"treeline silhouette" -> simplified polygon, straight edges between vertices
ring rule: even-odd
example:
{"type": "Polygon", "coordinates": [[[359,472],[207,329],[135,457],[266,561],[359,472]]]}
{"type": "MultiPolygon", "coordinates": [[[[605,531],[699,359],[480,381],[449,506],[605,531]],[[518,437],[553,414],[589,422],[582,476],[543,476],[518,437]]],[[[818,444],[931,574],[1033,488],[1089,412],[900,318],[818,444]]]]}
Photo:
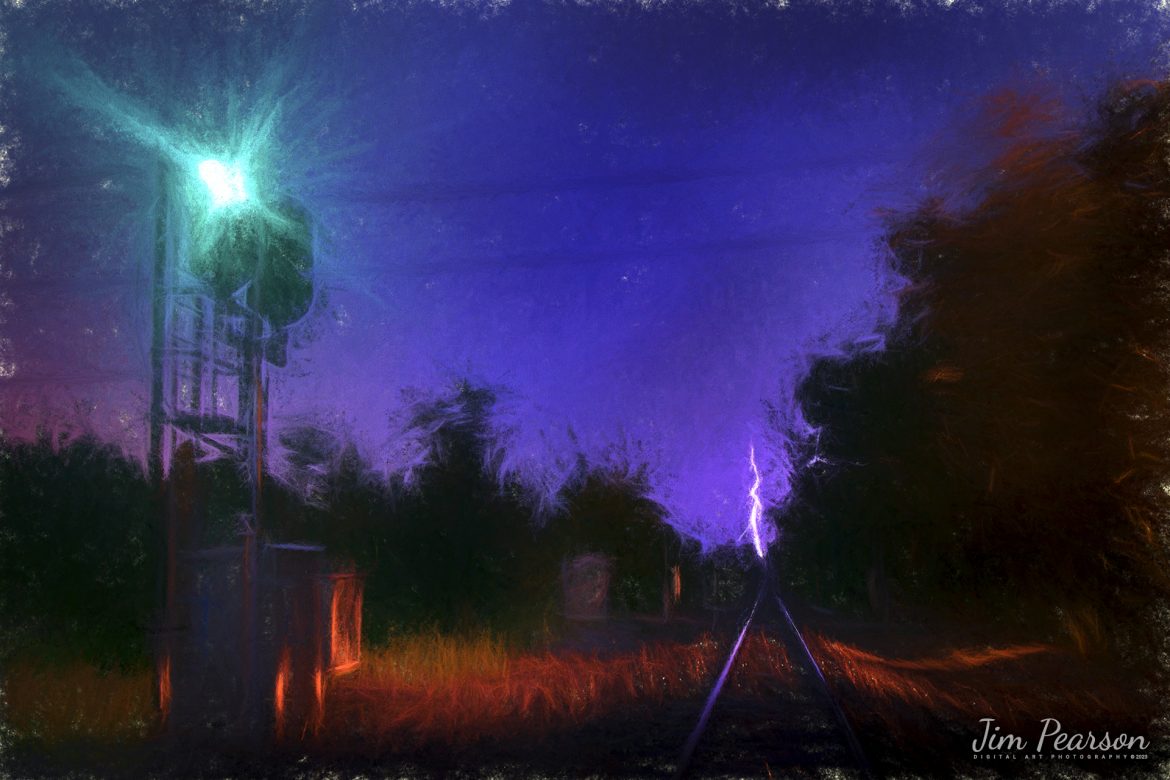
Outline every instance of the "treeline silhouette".
{"type": "Polygon", "coordinates": [[[826,602],[870,606],[879,614],[928,606],[1066,631],[1086,651],[1113,647],[1136,659],[1151,658],[1165,632],[1156,616],[1170,590],[1167,465],[1170,460],[1170,350],[1170,232],[1166,209],[1170,178],[1164,131],[1170,121],[1170,87],[1143,82],[1117,87],[1103,99],[1098,116],[1079,132],[1051,132],[1052,105],[1030,96],[1000,96],[991,103],[985,129],[1003,145],[983,178],[962,183],[979,194],[977,205],[955,212],[934,199],[909,214],[891,215],[886,236],[893,270],[904,278],[897,319],[884,352],[853,351],[815,361],[798,392],[806,416],[821,432],[802,454],[805,462],[785,516],[784,562],[795,583],[826,602]]]}
{"type": "Polygon", "coordinates": [[[157,563],[161,552],[150,487],[139,464],[125,457],[117,447],[86,437],[66,441],[42,435],[32,442],[0,441],[0,658],[23,647],[34,647],[47,662],[82,656],[112,666],[140,664],[147,654],[147,624],[156,600],[157,563]]]}
{"type": "Polygon", "coordinates": [[[491,389],[461,381],[449,394],[414,408],[410,426],[426,432],[427,456],[407,486],[399,474],[387,480],[374,473],[352,445],[319,446],[330,437],[326,431],[299,431],[289,438],[316,443],[317,457],[332,450],[327,478],[315,501],[303,502],[286,492],[288,503],[267,513],[270,518],[282,518],[278,532],[285,537],[319,540],[330,552],[366,574],[365,617],[369,638],[377,642],[390,631],[433,625],[448,632],[487,627],[515,637],[545,633],[560,615],[561,564],[574,554],[602,553],[613,561],[612,604],[618,611],[651,612],[661,609],[665,566],[683,561],[690,572],[698,567],[697,545],[687,545],[666,522],[662,508],[646,497],[649,487],[642,469],[591,468],[582,458],[563,492],[561,511],[538,521],[533,504],[522,485],[508,478],[501,484],[491,455],[497,449],[490,423],[497,396],[491,389]]]}
{"type": "MultiPolygon", "coordinates": [[[[563,510],[539,522],[521,485],[498,481],[489,454],[495,444],[490,428],[495,392],[462,382],[444,396],[416,408],[411,424],[426,432],[427,456],[407,487],[399,475],[388,480],[361,457],[356,447],[323,428],[301,427],[284,434],[292,474],[313,472],[313,488],[267,475],[262,494],[263,531],[268,540],[322,543],[336,565],[353,567],[366,576],[363,629],[367,642],[383,642],[391,632],[435,627],[444,631],[493,631],[519,641],[547,636],[560,618],[561,563],[577,553],[600,553],[612,559],[611,605],[617,613],[660,613],[664,582],[669,566],[682,565],[689,583],[699,583],[698,545],[685,543],[665,521],[662,508],[649,499],[644,470],[617,467],[591,468],[582,458],[561,497],[563,510]]],[[[176,494],[193,516],[191,545],[208,547],[239,544],[239,513],[249,505],[249,490],[239,466],[227,459],[197,465],[180,457],[160,498],[155,501],[141,466],[113,446],[88,437],[53,442],[44,436],[34,442],[3,442],[0,450],[3,532],[0,536],[0,621],[9,639],[0,656],[24,646],[66,657],[79,655],[106,665],[141,664],[148,658],[147,635],[158,607],[158,581],[162,539],[160,505],[176,494]]],[[[683,591],[692,606],[700,596],[698,588],[683,591]]]]}

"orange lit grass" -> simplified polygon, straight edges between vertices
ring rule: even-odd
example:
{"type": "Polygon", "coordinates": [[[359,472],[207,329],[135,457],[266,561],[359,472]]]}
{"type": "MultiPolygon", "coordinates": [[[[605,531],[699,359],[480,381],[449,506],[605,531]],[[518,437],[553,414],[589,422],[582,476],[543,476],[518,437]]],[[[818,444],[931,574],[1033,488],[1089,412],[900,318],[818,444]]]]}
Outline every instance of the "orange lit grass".
{"type": "MultiPolygon", "coordinates": [[[[700,694],[712,680],[726,649],[706,636],[695,643],[666,643],[643,646],[641,651],[603,658],[581,653],[514,655],[490,637],[462,641],[436,635],[399,641],[384,650],[369,652],[357,674],[335,679],[327,696],[325,736],[351,735],[369,747],[413,745],[432,742],[465,744],[482,739],[532,736],[552,730],[582,724],[640,703],[653,704],[700,694]]],[[[781,678],[792,671],[783,646],[754,632],[742,653],[743,683],[781,678]]]]}
{"type": "Polygon", "coordinates": [[[878,726],[895,740],[913,738],[915,712],[972,725],[987,716],[1001,721],[1033,724],[1048,716],[1064,721],[1093,723],[1107,720],[1118,726],[1142,720],[1145,715],[1136,684],[1051,645],[1033,644],[981,649],[961,649],[934,656],[911,659],[888,658],[828,638],[812,635],[809,643],[835,690],[855,717],[878,726]]]}
{"type": "MultiPolygon", "coordinates": [[[[640,651],[603,658],[581,653],[518,654],[493,637],[456,638],[433,633],[401,638],[365,653],[358,671],[329,679],[324,690],[323,745],[364,750],[405,749],[424,744],[468,745],[482,739],[527,738],[560,729],[568,729],[640,706],[652,707],[670,700],[702,700],[727,651],[726,643],[704,637],[695,642],[646,645],[640,651]]],[[[1079,660],[1045,644],[954,650],[909,658],[888,657],[811,633],[807,638],[834,691],[865,731],[879,726],[894,739],[914,739],[913,725],[922,714],[974,724],[983,716],[1007,721],[1053,717],[1072,720],[1134,717],[1134,691],[1122,680],[1102,676],[1079,660]]],[[[20,662],[6,669],[4,684],[8,724],[18,735],[51,744],[79,740],[110,742],[143,738],[158,723],[151,699],[151,672],[107,673],[87,665],[42,666],[20,662]]],[[[782,643],[758,630],[746,638],[728,685],[735,695],[767,697],[797,681],[782,643]]]]}
{"type": "MultiPolygon", "coordinates": [[[[485,739],[533,738],[557,729],[569,729],[644,704],[650,707],[668,700],[702,699],[728,649],[707,636],[693,643],[647,645],[639,652],[603,658],[579,653],[515,656],[493,639],[458,640],[437,636],[408,638],[366,656],[358,673],[333,680],[327,693],[324,742],[352,739],[366,749],[405,749],[426,743],[464,745],[485,739]]],[[[1094,672],[1050,645],[1035,644],[949,650],[915,658],[890,658],[810,633],[807,638],[834,691],[867,728],[878,727],[894,739],[913,739],[922,714],[970,724],[988,716],[1007,721],[1046,717],[1077,718],[1132,717],[1133,694],[1120,680],[1089,682],[1094,672]]],[[[760,631],[752,631],[745,642],[728,683],[734,695],[767,697],[798,682],[782,643],[760,631]]]]}

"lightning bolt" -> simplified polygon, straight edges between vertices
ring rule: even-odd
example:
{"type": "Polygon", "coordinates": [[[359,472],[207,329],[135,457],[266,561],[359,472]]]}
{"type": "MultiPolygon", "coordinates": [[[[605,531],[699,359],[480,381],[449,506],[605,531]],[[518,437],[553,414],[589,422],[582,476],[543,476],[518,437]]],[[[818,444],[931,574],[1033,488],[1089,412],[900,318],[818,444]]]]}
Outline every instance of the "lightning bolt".
{"type": "Polygon", "coordinates": [[[759,493],[761,478],[754,455],[754,445],[749,443],[749,461],[754,477],[754,482],[749,491],[751,502],[751,507],[749,515],[749,527],[755,549],[759,558],[763,559],[765,555],[764,547],[760,532],[760,523],[763,512],[763,505],[759,493]]]}

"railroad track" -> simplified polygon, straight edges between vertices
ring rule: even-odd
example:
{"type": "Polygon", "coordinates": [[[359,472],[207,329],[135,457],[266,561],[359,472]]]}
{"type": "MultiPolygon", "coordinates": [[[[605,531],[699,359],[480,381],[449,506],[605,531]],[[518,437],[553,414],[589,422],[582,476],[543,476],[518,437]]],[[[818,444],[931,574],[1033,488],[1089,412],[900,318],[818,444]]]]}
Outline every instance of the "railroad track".
{"type": "Polygon", "coordinates": [[[743,620],[735,640],[677,762],[676,777],[741,776],[800,776],[807,767],[809,776],[820,776],[823,768],[834,767],[868,780],[874,775],[850,721],[835,698],[820,667],[786,605],[770,572],[765,569],[755,601],[743,620]],[[748,631],[759,628],[782,641],[796,672],[795,683],[777,681],[762,702],[758,693],[747,698],[725,688],[748,631]]]}

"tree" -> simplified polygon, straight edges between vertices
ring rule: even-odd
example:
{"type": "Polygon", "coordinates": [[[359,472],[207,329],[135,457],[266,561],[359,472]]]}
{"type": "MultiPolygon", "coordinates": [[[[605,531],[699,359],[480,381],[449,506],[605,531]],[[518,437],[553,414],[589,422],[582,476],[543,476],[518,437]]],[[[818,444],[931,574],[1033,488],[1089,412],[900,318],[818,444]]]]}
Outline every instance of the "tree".
{"type": "Polygon", "coordinates": [[[930,362],[929,350],[904,348],[905,337],[892,339],[884,354],[854,350],[841,357],[824,357],[815,362],[796,393],[807,421],[821,432],[799,459],[809,465],[798,474],[782,520],[785,536],[781,548],[785,568],[822,600],[842,607],[867,603],[877,615],[889,618],[891,580],[906,597],[924,599],[927,592],[958,591],[960,572],[946,549],[957,518],[947,515],[947,507],[957,500],[930,445],[930,405],[918,378],[930,362]]]}
{"type": "Polygon", "coordinates": [[[41,653],[54,652],[66,657],[78,655],[106,665],[146,663],[148,622],[155,607],[155,586],[158,535],[151,513],[150,488],[140,466],[112,446],[88,437],[54,443],[45,435],[32,442],[1,442],[0,449],[0,622],[8,639],[21,634],[41,653]]]}
{"type": "Polygon", "coordinates": [[[548,602],[555,594],[543,551],[536,546],[532,516],[515,485],[499,482],[489,456],[495,445],[491,417],[497,397],[493,390],[463,381],[445,396],[418,402],[411,408],[406,433],[425,442],[425,456],[412,475],[412,484],[396,491],[382,558],[366,583],[370,596],[393,602],[393,610],[404,623],[433,623],[444,629],[460,629],[483,625],[509,631],[543,619],[548,602]]]}
{"type": "Polygon", "coordinates": [[[564,511],[550,522],[545,534],[548,543],[562,559],[585,553],[601,553],[610,557],[613,563],[611,600],[617,608],[633,612],[649,613],[663,610],[664,580],[671,566],[680,564],[684,545],[682,539],[666,522],[664,509],[648,497],[649,489],[645,469],[610,467],[591,468],[582,460],[578,465],[578,477],[570,482],[563,498],[564,511]]]}
{"type": "Polygon", "coordinates": [[[1164,129],[1170,121],[1170,87],[1142,84],[1120,87],[1103,99],[1098,120],[1079,132],[1017,131],[1033,104],[1025,98],[999,98],[992,126],[1009,141],[991,165],[976,206],[954,214],[935,201],[891,220],[887,238],[894,270],[908,280],[886,353],[818,360],[800,390],[807,416],[823,429],[821,455],[829,462],[798,479],[791,530],[796,542],[855,586],[869,547],[897,559],[890,573],[924,600],[940,588],[992,596],[1034,618],[1058,613],[1066,630],[1085,648],[1106,643],[1138,653],[1154,646],[1149,612],[1170,594],[1165,478],[1170,455],[1170,416],[1165,397],[1170,378],[1170,309],[1166,292],[1170,271],[1163,203],[1170,184],[1164,129]],[[840,559],[820,547],[834,538],[840,559]]]}

